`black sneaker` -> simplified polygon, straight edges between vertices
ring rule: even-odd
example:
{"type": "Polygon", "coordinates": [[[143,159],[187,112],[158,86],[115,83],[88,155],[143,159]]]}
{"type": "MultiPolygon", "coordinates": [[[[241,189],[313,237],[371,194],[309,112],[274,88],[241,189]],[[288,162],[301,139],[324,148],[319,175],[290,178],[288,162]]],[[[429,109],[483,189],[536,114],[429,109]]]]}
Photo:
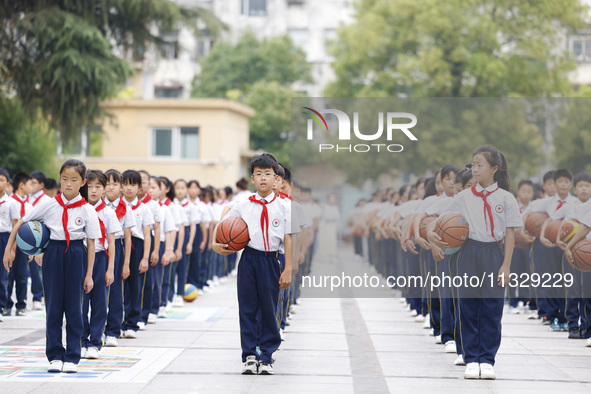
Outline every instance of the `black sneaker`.
{"type": "Polygon", "coordinates": [[[579,339],[581,338],[581,334],[579,328],[577,327],[571,327],[573,328],[569,328],[569,333],[568,338],[571,339],[579,339]]]}
{"type": "Polygon", "coordinates": [[[26,316],[26,309],[22,308],[24,309],[17,309],[16,312],[16,316],[26,316]]]}

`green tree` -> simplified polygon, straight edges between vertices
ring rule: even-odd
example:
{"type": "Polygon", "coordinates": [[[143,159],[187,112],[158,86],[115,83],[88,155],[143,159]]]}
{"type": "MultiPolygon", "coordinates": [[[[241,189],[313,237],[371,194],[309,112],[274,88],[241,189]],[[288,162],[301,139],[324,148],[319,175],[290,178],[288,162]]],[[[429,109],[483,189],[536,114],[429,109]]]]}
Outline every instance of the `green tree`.
{"type": "Polygon", "coordinates": [[[577,92],[577,97],[564,102],[566,106],[563,113],[562,122],[554,132],[553,139],[555,151],[554,153],[558,168],[567,168],[575,173],[583,171],[591,172],[591,114],[589,110],[589,102],[591,95],[591,87],[584,87],[577,92]]]}
{"type": "Polygon", "coordinates": [[[35,114],[39,108],[52,127],[60,130],[60,136],[65,140],[78,133],[83,126],[92,126],[105,114],[101,106],[101,102],[116,95],[131,73],[128,61],[141,59],[146,48],[154,47],[161,48],[164,41],[158,36],[158,31],[172,31],[181,24],[198,30],[196,26],[198,21],[204,22],[213,35],[225,27],[210,11],[200,8],[188,9],[166,0],[67,0],[19,1],[1,0],[0,5],[0,21],[3,27],[0,31],[0,63],[6,67],[6,77],[3,84],[6,91],[16,92],[26,109],[35,114]]]}
{"type": "Polygon", "coordinates": [[[474,0],[362,0],[356,3],[356,21],[338,30],[339,40],[332,45],[336,81],[327,87],[326,96],[356,97],[371,96],[383,97],[400,95],[436,97],[441,96],[466,97],[508,96],[513,95],[537,97],[571,92],[566,73],[574,68],[574,63],[562,50],[561,33],[582,27],[585,9],[579,0],[550,1],[528,0],[524,1],[474,0]]]}

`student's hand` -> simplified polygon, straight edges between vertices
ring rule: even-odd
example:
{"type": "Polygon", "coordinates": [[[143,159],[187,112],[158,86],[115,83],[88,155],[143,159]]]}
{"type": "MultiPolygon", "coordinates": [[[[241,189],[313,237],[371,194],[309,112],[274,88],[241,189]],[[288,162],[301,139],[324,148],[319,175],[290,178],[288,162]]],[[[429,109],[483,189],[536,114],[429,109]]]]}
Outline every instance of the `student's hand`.
{"type": "Polygon", "coordinates": [[[84,280],[84,286],[83,288],[86,294],[90,293],[93,287],[93,282],[92,277],[87,275],[84,280]]]}
{"type": "Polygon", "coordinates": [[[184,254],[189,255],[192,253],[193,247],[191,243],[188,243],[186,249],[186,253],[184,254]]]}
{"type": "Polygon", "coordinates": [[[406,242],[405,242],[402,240],[398,241],[400,242],[401,248],[404,252],[408,252],[407,245],[406,247],[406,242]]]}
{"type": "Polygon", "coordinates": [[[567,244],[564,242],[560,240],[557,240],[556,244],[560,249],[564,251],[566,248],[567,244]]]}
{"type": "Polygon", "coordinates": [[[122,279],[125,280],[129,277],[130,273],[130,269],[129,264],[125,265],[125,263],[122,270],[122,279]]]}
{"type": "Polygon", "coordinates": [[[438,235],[433,231],[428,231],[427,234],[428,240],[432,247],[436,246],[442,249],[449,248],[449,245],[441,239],[439,235],[438,235]]]}
{"type": "Polygon", "coordinates": [[[295,268],[292,268],[292,276],[296,276],[295,275],[299,270],[299,268],[297,264],[296,263],[295,268]]]}
{"type": "Polygon", "coordinates": [[[174,261],[180,261],[182,257],[182,250],[180,246],[175,252],[175,253],[176,260],[174,261]]]}
{"type": "Polygon", "coordinates": [[[106,287],[109,287],[114,281],[114,270],[110,269],[112,270],[107,270],[105,276],[105,281],[106,287]]]}
{"type": "Polygon", "coordinates": [[[142,274],[148,271],[149,266],[148,259],[149,258],[145,257],[140,261],[139,268],[139,273],[142,274]]]}
{"type": "Polygon", "coordinates": [[[509,284],[510,282],[510,266],[503,264],[500,269],[498,275],[498,286],[502,287],[509,284]]]}
{"type": "Polygon", "coordinates": [[[520,229],[516,232],[519,233],[521,237],[526,243],[530,243],[534,242],[535,238],[530,234],[523,228],[520,229]]]}
{"type": "Polygon", "coordinates": [[[43,258],[43,254],[41,254],[36,256],[35,257],[35,261],[40,267],[42,266],[43,258]]]}
{"type": "Polygon", "coordinates": [[[291,269],[285,269],[281,275],[279,279],[280,290],[281,289],[286,289],[290,286],[291,282],[291,269]]]}
{"type": "Polygon", "coordinates": [[[159,258],[159,251],[154,250],[152,253],[150,258],[151,266],[155,266],[158,264],[159,258]]]}
{"type": "Polygon", "coordinates": [[[4,253],[3,263],[6,270],[9,272],[15,257],[15,255],[13,251],[7,248],[4,253]]]}
{"type": "Polygon", "coordinates": [[[200,251],[201,253],[205,250],[206,246],[206,242],[205,240],[201,242],[200,247],[200,251]]]}
{"type": "Polygon", "coordinates": [[[33,261],[35,256],[31,255],[27,257],[27,261],[30,263],[32,261],[33,261]]]}
{"type": "Polygon", "coordinates": [[[442,261],[444,259],[445,255],[442,249],[434,245],[433,245],[432,249],[431,249],[434,260],[436,262],[442,261]]]}
{"type": "Polygon", "coordinates": [[[171,250],[167,250],[163,255],[162,261],[162,265],[165,266],[169,265],[172,262],[170,261],[175,261],[176,257],[173,251],[171,250]]]}
{"type": "Polygon", "coordinates": [[[304,264],[305,260],[305,256],[306,256],[305,252],[301,252],[303,253],[300,253],[298,261],[299,262],[295,265],[298,266],[304,264]]]}
{"type": "Polygon", "coordinates": [[[212,245],[212,249],[217,253],[225,256],[229,255],[235,252],[236,251],[230,250],[227,247],[229,246],[226,244],[222,244],[215,242],[212,245]]]}
{"type": "Polygon", "coordinates": [[[375,235],[375,237],[376,241],[380,241],[382,238],[382,236],[380,232],[376,232],[375,235]]]}
{"type": "Polygon", "coordinates": [[[414,255],[418,255],[419,253],[416,249],[415,243],[410,239],[407,239],[405,242],[407,248],[410,253],[414,255]]]}
{"type": "Polygon", "coordinates": [[[422,249],[426,250],[430,250],[431,248],[431,246],[428,241],[421,237],[417,237],[419,238],[415,238],[415,241],[422,249]]]}
{"type": "Polygon", "coordinates": [[[567,261],[568,262],[572,264],[573,262],[573,256],[571,250],[568,248],[566,248],[565,251],[565,258],[567,261]]]}
{"type": "Polygon", "coordinates": [[[210,251],[208,250],[212,250],[213,246],[213,243],[209,243],[207,246],[207,250],[210,251]]]}
{"type": "Polygon", "coordinates": [[[541,235],[540,237],[540,241],[544,246],[548,248],[552,248],[556,246],[557,245],[548,240],[545,236],[541,235]]]}

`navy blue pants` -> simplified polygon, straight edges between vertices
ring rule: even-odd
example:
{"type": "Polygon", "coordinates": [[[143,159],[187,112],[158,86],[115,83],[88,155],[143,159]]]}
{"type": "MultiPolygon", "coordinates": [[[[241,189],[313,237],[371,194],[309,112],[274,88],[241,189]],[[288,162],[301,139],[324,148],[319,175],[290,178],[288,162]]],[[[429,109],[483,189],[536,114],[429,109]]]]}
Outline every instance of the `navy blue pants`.
{"type": "Polygon", "coordinates": [[[199,289],[203,289],[204,283],[201,282],[199,272],[200,274],[201,257],[200,246],[203,239],[203,235],[200,224],[197,224],[196,232],[193,244],[193,249],[189,260],[189,264],[187,278],[187,282],[192,284],[199,289]]]}
{"type": "MultiPolygon", "coordinates": [[[[416,281],[416,283],[407,280],[407,282],[411,282],[408,288],[408,299],[412,309],[416,310],[418,314],[423,314],[422,288],[420,285],[420,281],[416,281]]],[[[415,255],[407,251],[407,262],[408,276],[414,276],[418,277],[421,276],[420,262],[419,255],[415,255]]]]}
{"type": "Polygon", "coordinates": [[[31,280],[31,292],[33,296],[33,301],[40,302],[42,301],[43,293],[43,288],[41,276],[41,267],[33,260],[29,262],[29,269],[31,280]]]}
{"type": "Polygon", "coordinates": [[[154,290],[155,282],[155,267],[152,267],[151,262],[151,256],[154,249],[154,238],[151,234],[151,243],[148,266],[149,266],[148,271],[145,272],[145,279],[143,292],[142,299],[142,308],[140,314],[140,321],[146,323],[149,315],[151,313],[154,290]]]}
{"type": "Polygon", "coordinates": [[[161,242],[159,252],[159,260],[156,266],[150,268],[153,270],[153,284],[152,299],[150,309],[148,313],[157,314],[160,306],[161,306],[162,284],[163,280],[162,281],[163,271],[162,259],[165,249],[165,244],[161,242]]]}
{"type": "MultiPolygon", "coordinates": [[[[532,251],[533,257],[533,271],[542,278],[543,274],[548,272],[548,265],[547,260],[553,254],[552,250],[555,248],[547,248],[536,238],[534,242],[532,251]]],[[[545,287],[537,286],[534,289],[536,296],[538,308],[538,315],[542,317],[548,317],[550,306],[548,302],[549,295],[545,287]]]]}
{"type": "Polygon", "coordinates": [[[129,330],[138,331],[140,327],[136,324],[139,322],[142,306],[143,293],[146,274],[139,274],[139,265],[144,253],[144,240],[136,237],[132,237],[132,243],[133,247],[131,252],[130,265],[130,275],[124,282],[124,306],[125,310],[122,328],[124,331],[129,330]]]}
{"type": "Polygon", "coordinates": [[[16,309],[26,309],[27,293],[28,269],[28,260],[29,256],[25,254],[17,247],[15,253],[15,259],[8,275],[7,290],[7,308],[11,309],[15,305],[12,299],[13,287],[16,291],[16,309]]]}
{"type": "Polygon", "coordinates": [[[494,365],[495,357],[501,342],[501,323],[504,301],[504,288],[496,285],[498,272],[503,262],[503,252],[500,246],[495,242],[486,243],[468,239],[460,251],[458,257],[458,275],[463,277],[465,273],[469,277],[485,278],[481,287],[468,285],[458,287],[460,316],[460,328],[465,362],[488,363],[494,365]],[[492,287],[488,275],[493,273],[493,284],[492,287]]]}
{"type": "MultiPolygon", "coordinates": [[[[454,339],[456,343],[456,351],[458,355],[463,355],[463,347],[461,334],[460,327],[460,317],[459,298],[458,289],[452,285],[451,291],[453,299],[454,333],[454,339]]],[[[458,262],[459,252],[456,252],[449,257],[449,263],[450,275],[452,278],[458,275],[458,262]]]]}
{"type": "MultiPolygon", "coordinates": [[[[513,252],[511,266],[511,273],[517,275],[518,284],[525,283],[527,282],[521,279],[521,274],[530,274],[529,254],[530,248],[521,248],[515,247],[513,252]]],[[[529,297],[529,290],[527,287],[509,286],[508,290],[509,302],[510,306],[514,307],[518,306],[519,301],[526,302],[529,297]]]]}
{"type": "MultiPolygon", "coordinates": [[[[552,286],[556,280],[555,274],[559,274],[562,275],[563,270],[562,266],[563,252],[560,248],[555,247],[553,248],[547,249],[545,272],[546,274],[550,274],[552,279],[547,282],[551,286],[549,287],[540,286],[540,288],[546,296],[547,314],[548,319],[552,320],[557,319],[560,324],[567,322],[565,311],[565,305],[566,291],[565,287],[561,285],[556,287],[552,286]]],[[[545,280],[543,277],[542,282],[545,280]]]]}
{"type": "Polygon", "coordinates": [[[272,355],[278,348],[281,342],[278,324],[276,318],[276,310],[279,293],[279,279],[281,272],[281,267],[277,252],[271,252],[267,253],[246,247],[243,253],[238,267],[237,284],[240,332],[242,352],[242,361],[245,362],[247,357],[253,355],[262,361],[272,364],[272,355]],[[260,357],[255,349],[258,345],[261,352],[260,357]],[[257,320],[257,314],[260,318],[260,326],[257,320]]]}
{"type": "Polygon", "coordinates": [[[121,331],[123,320],[123,303],[124,299],[123,292],[123,285],[122,272],[124,260],[124,242],[123,238],[115,239],[115,253],[114,276],[114,281],[109,288],[108,297],[108,310],[106,327],[104,335],[119,338],[121,331]]]}
{"type": "MultiPolygon", "coordinates": [[[[6,307],[8,298],[7,291],[8,272],[3,265],[0,268],[0,313],[2,313],[2,310],[6,307]]],[[[6,246],[10,233],[6,232],[0,234],[0,259],[4,260],[3,259],[6,246]]]]}
{"type": "Polygon", "coordinates": [[[208,275],[208,268],[210,263],[209,260],[209,252],[207,246],[209,243],[209,232],[205,233],[207,234],[203,234],[203,236],[206,240],[206,246],[203,252],[200,252],[199,263],[198,277],[199,283],[203,286],[207,285],[208,275]]]}
{"type": "Polygon", "coordinates": [[[172,266],[175,263],[171,261],[168,265],[162,267],[162,280],[161,293],[160,306],[166,307],[168,300],[169,291],[170,287],[172,266]]]}
{"type": "Polygon", "coordinates": [[[183,244],[182,249],[182,257],[178,262],[176,267],[177,283],[176,294],[182,296],[184,295],[186,281],[189,261],[188,263],[189,256],[186,253],[188,243],[190,236],[190,226],[185,226],[185,231],[183,244]]]}
{"type": "Polygon", "coordinates": [[[82,300],[83,296],[83,285],[87,264],[87,252],[81,240],[70,241],[69,247],[66,253],[67,246],[66,241],[59,241],[51,240],[43,258],[43,283],[45,294],[46,322],[46,354],[49,361],[60,360],[76,364],[80,361],[81,347],[81,340],[83,333],[82,300]],[[66,350],[62,344],[62,329],[64,313],[66,318],[66,350]]]}
{"type": "Polygon", "coordinates": [[[95,254],[95,260],[93,268],[93,288],[90,293],[83,295],[83,316],[84,328],[82,338],[82,347],[94,347],[101,350],[102,344],[102,335],[104,331],[107,318],[108,286],[106,286],[105,277],[108,265],[108,256],[104,250],[95,254]],[[89,307],[91,312],[89,319],[89,307]]]}

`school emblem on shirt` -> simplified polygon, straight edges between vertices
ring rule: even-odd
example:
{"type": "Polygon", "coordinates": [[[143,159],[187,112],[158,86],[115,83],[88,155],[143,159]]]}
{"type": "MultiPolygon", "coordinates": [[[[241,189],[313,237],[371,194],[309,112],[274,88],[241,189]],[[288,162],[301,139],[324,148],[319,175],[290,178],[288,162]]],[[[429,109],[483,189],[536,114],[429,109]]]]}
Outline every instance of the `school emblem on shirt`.
{"type": "Polygon", "coordinates": [[[279,221],[276,219],[275,218],[272,222],[273,227],[278,227],[279,225],[279,221]]]}
{"type": "Polygon", "coordinates": [[[135,214],[136,218],[139,218],[140,217],[140,213],[138,212],[135,214]]]}
{"type": "Polygon", "coordinates": [[[502,213],[503,211],[503,206],[499,204],[500,205],[495,206],[495,211],[498,213],[502,213]]]}
{"type": "Polygon", "coordinates": [[[83,222],[83,220],[79,217],[75,219],[75,223],[77,226],[81,226],[83,222]]]}
{"type": "Polygon", "coordinates": [[[4,215],[4,216],[8,213],[4,210],[2,210],[1,212],[0,210],[0,214],[4,215]]]}

